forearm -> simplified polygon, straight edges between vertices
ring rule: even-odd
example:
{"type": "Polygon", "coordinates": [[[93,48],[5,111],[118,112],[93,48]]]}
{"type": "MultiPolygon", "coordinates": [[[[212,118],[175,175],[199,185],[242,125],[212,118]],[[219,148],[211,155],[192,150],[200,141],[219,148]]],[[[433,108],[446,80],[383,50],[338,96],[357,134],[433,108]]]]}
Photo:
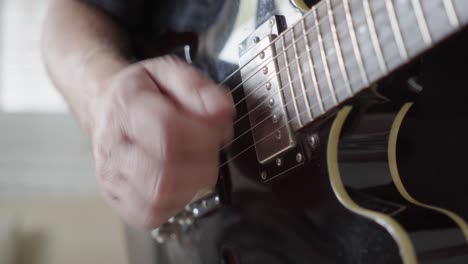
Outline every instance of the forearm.
{"type": "Polygon", "coordinates": [[[97,10],[77,0],[51,0],[45,24],[42,45],[43,56],[49,73],[54,83],[66,100],[77,117],[82,127],[91,135],[94,125],[94,105],[105,87],[104,82],[121,69],[128,65],[127,55],[128,49],[128,41],[124,33],[106,16],[97,10]]]}

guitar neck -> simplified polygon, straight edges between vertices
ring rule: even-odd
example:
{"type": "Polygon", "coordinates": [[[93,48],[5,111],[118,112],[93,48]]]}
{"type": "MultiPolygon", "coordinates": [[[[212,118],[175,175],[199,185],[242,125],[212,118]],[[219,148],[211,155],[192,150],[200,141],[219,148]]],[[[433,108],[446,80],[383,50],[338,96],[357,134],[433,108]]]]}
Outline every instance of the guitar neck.
{"type": "Polygon", "coordinates": [[[433,0],[427,1],[415,0],[323,0],[305,15],[302,20],[282,34],[274,43],[278,56],[277,61],[279,69],[284,69],[280,73],[286,110],[288,114],[292,129],[298,130],[372,84],[458,30],[468,23],[468,0],[433,0]]]}

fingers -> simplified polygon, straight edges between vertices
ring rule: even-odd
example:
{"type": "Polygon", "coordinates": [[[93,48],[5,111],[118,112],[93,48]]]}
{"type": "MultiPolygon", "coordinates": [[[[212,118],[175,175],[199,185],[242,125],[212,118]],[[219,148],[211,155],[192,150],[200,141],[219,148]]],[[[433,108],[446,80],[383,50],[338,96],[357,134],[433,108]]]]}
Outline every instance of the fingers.
{"type": "MultiPolygon", "coordinates": [[[[226,142],[232,137],[233,131],[232,118],[233,120],[234,108],[232,98],[225,90],[215,84],[191,66],[184,63],[175,57],[168,56],[152,60],[145,61],[144,63],[135,65],[126,70],[116,81],[119,87],[124,87],[118,94],[116,101],[120,102],[122,112],[130,108],[130,102],[137,103],[142,106],[140,100],[149,101],[144,107],[153,107],[156,113],[163,111],[174,111],[184,110],[180,114],[188,117],[195,113],[195,118],[215,124],[224,136],[224,142],[226,142]],[[208,111],[203,107],[207,105],[216,105],[212,106],[217,109],[214,113],[208,111]],[[164,99],[160,102],[153,101],[154,96],[164,99]],[[173,71],[180,72],[177,79],[171,72],[173,71]],[[149,96],[145,99],[135,98],[136,96],[141,97],[149,96]],[[165,89],[166,85],[172,89],[165,89]]],[[[152,120],[151,116],[146,116],[147,110],[142,108],[141,115],[134,115],[132,118],[145,121],[152,120]]]]}
{"type": "Polygon", "coordinates": [[[167,162],[173,162],[175,158],[181,160],[189,158],[197,152],[217,152],[223,141],[225,127],[198,119],[188,115],[174,106],[167,98],[160,96],[156,96],[149,93],[142,92],[136,101],[129,109],[128,128],[131,137],[150,153],[158,157],[167,162]]]}
{"type": "Polygon", "coordinates": [[[96,169],[96,177],[100,191],[103,197],[113,209],[117,211],[126,221],[135,226],[144,226],[146,218],[144,213],[149,211],[148,203],[145,203],[141,194],[133,185],[126,174],[122,173],[120,167],[115,165],[115,160],[112,156],[108,157],[95,153],[96,169]]]}
{"type": "Polygon", "coordinates": [[[146,90],[132,96],[132,100],[116,106],[103,117],[94,140],[95,144],[95,156],[98,180],[105,198],[127,221],[135,225],[149,228],[156,227],[181,210],[184,206],[190,202],[198,190],[205,188],[213,188],[216,183],[219,145],[224,136],[215,125],[208,125],[204,122],[188,116],[175,107],[167,98],[146,90]]]}
{"type": "Polygon", "coordinates": [[[165,57],[132,66],[120,73],[114,80],[106,99],[101,103],[100,116],[96,122],[96,131],[93,135],[93,143],[95,155],[97,178],[104,197],[129,223],[148,228],[156,227],[183,209],[201,189],[213,189],[217,179],[218,153],[221,145],[232,133],[232,120],[233,108],[231,99],[217,86],[191,67],[172,57],[165,57]]]}
{"type": "Polygon", "coordinates": [[[217,120],[222,120],[228,118],[232,118],[235,112],[233,104],[232,97],[217,85],[195,69],[195,68],[183,62],[175,56],[166,56],[156,59],[144,61],[141,65],[145,68],[152,77],[154,81],[162,90],[187,111],[204,118],[209,118],[217,120]]]}
{"type": "Polygon", "coordinates": [[[118,140],[119,136],[109,132],[103,144],[108,145],[111,141],[116,143],[111,147],[108,155],[98,154],[103,152],[99,152],[96,156],[97,178],[103,194],[105,198],[113,208],[132,224],[149,228],[157,227],[182,209],[185,205],[189,203],[200,189],[213,188],[216,182],[217,168],[217,155],[210,155],[206,153],[198,153],[189,159],[177,161],[174,165],[163,161],[150,155],[138,145],[133,143],[124,144],[118,140]]]}

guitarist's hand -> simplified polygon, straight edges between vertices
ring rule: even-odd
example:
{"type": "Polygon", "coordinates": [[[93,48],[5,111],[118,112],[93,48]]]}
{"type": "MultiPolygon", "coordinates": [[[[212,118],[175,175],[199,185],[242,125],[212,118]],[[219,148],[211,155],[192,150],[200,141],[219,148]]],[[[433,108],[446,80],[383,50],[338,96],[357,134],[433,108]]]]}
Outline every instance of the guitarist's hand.
{"type": "Polygon", "coordinates": [[[95,123],[92,136],[98,183],[105,198],[116,211],[128,222],[136,226],[151,228],[158,226],[184,208],[200,189],[214,187],[217,178],[218,156],[220,147],[231,135],[234,110],[232,99],[214,83],[190,66],[175,58],[167,56],[138,63],[125,68],[110,79],[102,89],[103,93],[96,101],[98,106],[95,110],[95,123]]]}
{"type": "Polygon", "coordinates": [[[164,57],[145,61],[130,65],[131,43],[122,25],[93,5],[73,0],[51,0],[45,23],[42,44],[44,59],[51,77],[73,111],[82,128],[92,139],[98,182],[104,196],[126,221],[136,226],[151,228],[158,226],[182,209],[200,189],[213,187],[216,181],[219,149],[225,139],[230,136],[234,111],[232,100],[226,93],[192,67],[173,57],[164,57]]]}

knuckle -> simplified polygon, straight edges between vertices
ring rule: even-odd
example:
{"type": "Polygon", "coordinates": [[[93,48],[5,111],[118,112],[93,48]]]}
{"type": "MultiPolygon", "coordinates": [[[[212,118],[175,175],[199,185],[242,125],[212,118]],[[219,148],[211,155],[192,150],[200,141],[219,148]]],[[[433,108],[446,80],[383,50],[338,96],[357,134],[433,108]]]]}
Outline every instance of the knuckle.
{"type": "Polygon", "coordinates": [[[105,155],[98,155],[95,159],[95,173],[98,183],[104,187],[111,187],[122,184],[122,183],[126,182],[126,176],[122,173],[118,162],[115,162],[115,158],[111,155],[113,153],[106,151],[105,155]]]}
{"type": "Polygon", "coordinates": [[[111,202],[120,202],[121,200],[121,198],[112,190],[103,190],[102,192],[103,196],[107,197],[111,202]]]}
{"type": "Polygon", "coordinates": [[[107,85],[107,91],[105,96],[110,98],[111,101],[120,103],[124,105],[128,105],[129,101],[133,100],[135,95],[139,91],[145,89],[152,83],[148,81],[148,74],[144,68],[141,64],[137,63],[128,67],[117,74],[107,85]]]}
{"type": "Polygon", "coordinates": [[[184,73],[187,79],[192,83],[191,87],[194,92],[198,92],[200,90],[207,90],[211,89],[215,87],[215,84],[201,72],[196,69],[192,67],[189,67],[185,68],[184,73]]]}
{"type": "Polygon", "coordinates": [[[185,64],[181,59],[174,55],[169,54],[167,55],[161,56],[161,57],[154,61],[165,64],[170,65],[185,65],[185,64]]]}
{"type": "Polygon", "coordinates": [[[109,180],[112,176],[114,174],[108,157],[102,157],[96,159],[96,175],[98,179],[102,180],[102,182],[109,182],[109,180]]]}
{"type": "Polygon", "coordinates": [[[128,67],[118,74],[116,79],[115,80],[115,85],[120,86],[132,86],[146,76],[146,72],[141,64],[137,63],[128,67]]]}
{"type": "Polygon", "coordinates": [[[180,81],[185,80],[190,80],[191,86],[194,89],[202,89],[208,86],[211,82],[203,73],[185,62],[176,56],[172,55],[166,55],[161,57],[156,60],[158,64],[166,69],[174,69],[178,71],[178,76],[182,76],[184,78],[179,78],[180,81]]]}
{"type": "Polygon", "coordinates": [[[112,179],[115,174],[114,174],[110,168],[110,167],[105,164],[107,162],[102,162],[101,164],[97,164],[96,169],[96,177],[99,185],[103,187],[107,187],[112,186],[113,181],[114,182],[112,179]]]}
{"type": "Polygon", "coordinates": [[[171,70],[175,68],[183,68],[185,64],[184,62],[177,57],[173,55],[166,55],[152,59],[148,59],[140,62],[136,65],[140,65],[143,69],[145,72],[147,69],[151,72],[155,74],[159,74],[162,71],[166,72],[167,70],[171,70]]]}

